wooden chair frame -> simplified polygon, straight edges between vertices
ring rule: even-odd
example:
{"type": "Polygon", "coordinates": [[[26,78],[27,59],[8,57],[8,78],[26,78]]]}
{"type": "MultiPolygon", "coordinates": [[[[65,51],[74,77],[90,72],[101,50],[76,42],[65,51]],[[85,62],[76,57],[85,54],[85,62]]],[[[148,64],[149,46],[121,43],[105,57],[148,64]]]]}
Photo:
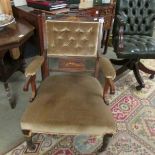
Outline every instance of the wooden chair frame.
{"type": "MultiPolygon", "coordinates": [[[[25,85],[24,86],[24,91],[28,91],[29,86],[31,86],[32,90],[32,95],[30,99],[30,101],[33,101],[34,100],[36,95],[37,95],[37,89],[35,81],[36,77],[36,73],[38,69],[42,66],[44,68],[44,72],[46,76],[45,79],[49,74],[50,69],[48,65],[47,50],[46,43],[46,39],[44,39],[44,46],[45,48],[43,56],[38,56],[27,68],[25,74],[28,79],[27,80],[25,85]]],[[[98,56],[97,54],[96,61],[95,70],[85,70],[88,71],[93,71],[95,77],[98,77],[99,69],[100,66],[104,66],[102,69],[105,75],[105,85],[103,85],[103,100],[104,100],[106,104],[109,104],[105,101],[110,89],[110,93],[112,94],[115,92],[115,88],[113,80],[115,77],[115,71],[110,62],[107,58],[98,56]],[[109,72],[106,72],[106,67],[108,67],[108,71],[109,72]],[[111,71],[110,73],[109,71],[110,69],[111,71]]],[[[82,72],[84,71],[83,65],[82,61],[81,61],[78,59],[82,57],[75,58],[73,57],[69,58],[66,62],[66,56],[60,59],[60,66],[63,64],[66,66],[58,69],[61,69],[56,71],[67,71],[68,73],[68,65],[70,70],[71,68],[71,72],[74,72],[74,70],[82,72]]],[[[22,130],[26,138],[27,136],[27,144],[30,150],[36,148],[32,142],[32,133],[28,130],[22,130]]],[[[112,137],[112,134],[105,134],[103,138],[103,144],[99,150],[99,152],[104,151],[108,144],[109,139],[112,137]]],[[[43,23],[42,21],[43,27],[43,36],[45,36],[45,15],[43,15],[43,23]]]]}

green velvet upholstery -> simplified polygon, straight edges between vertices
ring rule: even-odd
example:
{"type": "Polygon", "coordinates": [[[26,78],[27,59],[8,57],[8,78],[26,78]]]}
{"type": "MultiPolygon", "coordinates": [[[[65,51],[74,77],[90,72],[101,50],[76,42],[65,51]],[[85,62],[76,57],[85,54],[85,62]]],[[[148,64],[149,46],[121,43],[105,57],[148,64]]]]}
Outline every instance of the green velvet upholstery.
{"type": "Polygon", "coordinates": [[[99,82],[96,78],[90,76],[82,75],[55,75],[57,76],[52,76],[43,81],[38,91],[37,95],[35,99],[32,103],[28,105],[24,114],[21,121],[21,127],[25,130],[29,130],[34,133],[45,132],[45,133],[62,134],[86,134],[103,135],[107,133],[115,133],[116,129],[115,123],[111,112],[109,107],[104,103],[102,96],[103,90],[99,82]]]}

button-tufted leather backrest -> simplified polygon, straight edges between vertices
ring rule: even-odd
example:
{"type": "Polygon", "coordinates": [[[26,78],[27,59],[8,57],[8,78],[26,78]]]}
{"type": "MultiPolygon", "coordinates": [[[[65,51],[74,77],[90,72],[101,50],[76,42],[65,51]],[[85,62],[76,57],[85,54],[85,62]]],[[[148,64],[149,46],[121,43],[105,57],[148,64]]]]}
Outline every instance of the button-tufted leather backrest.
{"type": "MultiPolygon", "coordinates": [[[[116,15],[121,15],[126,21],[125,31],[124,34],[133,35],[131,34],[145,35],[152,36],[153,32],[154,22],[153,23],[153,18],[155,18],[155,0],[117,0],[116,5],[116,15]]],[[[115,20],[113,29],[113,33],[115,36],[118,32],[118,25],[116,20],[115,20]]]]}
{"type": "Polygon", "coordinates": [[[47,46],[47,52],[48,56],[79,56],[96,57],[97,55],[99,27],[99,23],[98,22],[94,22],[70,21],[61,21],[47,20],[46,23],[47,46]]]}

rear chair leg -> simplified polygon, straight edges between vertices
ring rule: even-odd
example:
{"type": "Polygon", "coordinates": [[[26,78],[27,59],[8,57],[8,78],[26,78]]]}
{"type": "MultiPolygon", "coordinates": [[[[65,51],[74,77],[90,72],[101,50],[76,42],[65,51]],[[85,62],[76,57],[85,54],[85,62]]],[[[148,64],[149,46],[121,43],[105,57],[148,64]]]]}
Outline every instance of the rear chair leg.
{"type": "Polygon", "coordinates": [[[32,133],[28,130],[22,130],[23,133],[25,137],[27,146],[29,150],[35,150],[36,147],[32,140],[32,133]]]}
{"type": "Polygon", "coordinates": [[[107,147],[111,138],[112,138],[113,134],[107,134],[103,136],[103,140],[102,145],[99,149],[98,152],[100,153],[106,150],[107,147]]]}

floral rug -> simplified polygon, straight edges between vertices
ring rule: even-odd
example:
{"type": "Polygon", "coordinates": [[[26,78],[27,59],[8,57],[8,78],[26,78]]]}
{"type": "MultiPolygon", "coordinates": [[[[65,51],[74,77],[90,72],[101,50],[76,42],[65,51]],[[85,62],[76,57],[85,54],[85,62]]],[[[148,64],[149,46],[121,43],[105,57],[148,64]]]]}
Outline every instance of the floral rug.
{"type": "MultiPolygon", "coordinates": [[[[135,87],[137,83],[131,71],[126,75],[116,82],[116,94],[110,96],[110,102],[111,110],[115,119],[117,123],[117,133],[113,137],[109,144],[107,149],[102,155],[155,155],[155,79],[149,81],[149,75],[142,73],[146,86],[142,91],[136,91],[135,87]]],[[[44,134],[38,134],[33,137],[33,140],[37,148],[32,152],[27,149],[25,141],[24,142],[9,152],[4,155],[97,155],[94,153],[101,144],[101,137],[90,136],[86,135],[72,136],[48,135],[44,134]]]]}

